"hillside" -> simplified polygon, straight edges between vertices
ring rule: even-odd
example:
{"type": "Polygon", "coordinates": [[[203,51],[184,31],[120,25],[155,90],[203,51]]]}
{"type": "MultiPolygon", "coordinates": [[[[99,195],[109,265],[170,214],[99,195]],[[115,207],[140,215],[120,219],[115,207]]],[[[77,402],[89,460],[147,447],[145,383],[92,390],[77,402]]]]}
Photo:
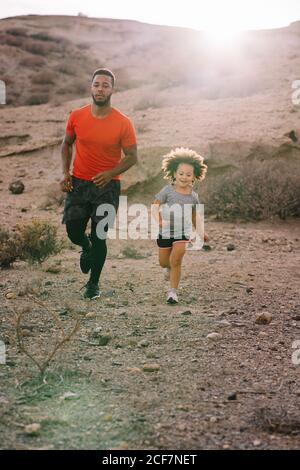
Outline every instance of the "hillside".
{"type": "MultiPolygon", "coordinates": [[[[214,186],[220,177],[251,162],[260,169],[259,163],[270,165],[263,169],[272,175],[273,164],[279,162],[288,176],[299,176],[300,144],[299,105],[292,103],[292,82],[300,78],[300,22],[278,30],[245,33],[233,44],[212,45],[201,32],[128,21],[75,17],[31,15],[0,20],[0,78],[7,84],[7,104],[0,106],[0,228],[15,229],[36,218],[53,223],[63,244],[63,250],[39,266],[18,259],[11,268],[0,270],[0,340],[6,344],[7,362],[1,366],[0,416],[3,425],[0,429],[1,448],[10,449],[298,449],[300,444],[299,367],[293,360],[300,327],[299,282],[300,238],[299,218],[244,223],[240,221],[220,222],[213,216],[205,217],[205,229],[211,239],[206,250],[188,252],[184,259],[179,304],[173,307],[166,304],[167,284],[159,264],[155,240],[109,240],[108,256],[101,280],[102,297],[96,301],[83,300],[82,289],[87,279],[78,269],[79,250],[68,241],[61,219],[63,198],[58,185],[61,175],[60,148],[68,112],[89,102],[89,83],[93,70],[102,65],[110,68],[117,74],[117,91],[111,102],[134,120],[138,138],[139,163],[124,175],[122,185],[130,200],[149,204],[162,183],[160,170],[162,154],[177,146],[188,146],[202,152],[208,165],[207,179],[200,187],[200,197],[206,184],[214,186]],[[37,366],[18,347],[15,318],[23,314],[20,333],[30,355],[42,362],[54,349],[63,329],[68,333],[80,319],[80,330],[50,364],[43,381],[39,379],[37,366]],[[11,194],[8,184],[20,179],[26,188],[22,194],[11,194]]],[[[286,188],[282,185],[269,196],[277,202],[286,188]]]]}

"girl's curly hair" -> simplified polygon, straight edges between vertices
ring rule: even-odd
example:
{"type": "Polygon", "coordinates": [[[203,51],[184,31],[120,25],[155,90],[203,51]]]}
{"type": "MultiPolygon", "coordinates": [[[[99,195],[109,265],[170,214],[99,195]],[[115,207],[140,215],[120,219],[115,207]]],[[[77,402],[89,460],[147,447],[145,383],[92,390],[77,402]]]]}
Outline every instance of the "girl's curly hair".
{"type": "Polygon", "coordinates": [[[164,174],[164,178],[169,180],[174,181],[174,175],[176,172],[179,165],[183,163],[191,165],[194,169],[194,173],[195,179],[200,181],[204,179],[207,171],[207,166],[203,162],[204,160],[202,156],[198,154],[193,150],[186,148],[180,147],[163,156],[162,167],[164,174]]]}

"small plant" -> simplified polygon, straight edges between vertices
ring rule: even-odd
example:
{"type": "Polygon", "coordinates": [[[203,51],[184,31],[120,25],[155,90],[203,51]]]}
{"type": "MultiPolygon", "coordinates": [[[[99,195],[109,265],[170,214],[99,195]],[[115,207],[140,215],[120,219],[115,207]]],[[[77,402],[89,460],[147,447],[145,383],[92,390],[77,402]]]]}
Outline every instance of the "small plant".
{"type": "Polygon", "coordinates": [[[39,371],[42,379],[45,375],[46,370],[57,354],[59,350],[63,348],[76,334],[81,324],[81,319],[77,317],[74,327],[67,334],[63,327],[60,319],[56,312],[46,307],[44,303],[37,300],[38,299],[33,298],[34,302],[43,310],[44,317],[46,313],[47,323],[50,319],[54,325],[53,331],[55,337],[55,332],[59,331],[60,335],[50,350],[44,352],[44,357],[41,357],[41,353],[37,356],[26,346],[24,339],[24,330],[22,327],[22,323],[27,314],[31,313],[31,307],[24,307],[19,313],[15,312],[15,323],[16,333],[19,350],[25,354],[37,367],[39,371]]]}
{"type": "Polygon", "coordinates": [[[146,257],[139,253],[135,248],[128,246],[122,250],[122,255],[127,258],[138,259],[142,259],[146,257]]]}
{"type": "Polygon", "coordinates": [[[15,234],[4,228],[0,228],[0,264],[1,268],[9,268],[14,261],[19,257],[22,250],[22,244],[20,238],[15,234]]]}
{"type": "Polygon", "coordinates": [[[57,236],[57,228],[47,221],[35,220],[22,227],[19,226],[19,232],[23,248],[21,257],[31,263],[37,262],[41,263],[51,255],[56,254],[60,251],[62,247],[61,242],[58,241],[57,236]]]}

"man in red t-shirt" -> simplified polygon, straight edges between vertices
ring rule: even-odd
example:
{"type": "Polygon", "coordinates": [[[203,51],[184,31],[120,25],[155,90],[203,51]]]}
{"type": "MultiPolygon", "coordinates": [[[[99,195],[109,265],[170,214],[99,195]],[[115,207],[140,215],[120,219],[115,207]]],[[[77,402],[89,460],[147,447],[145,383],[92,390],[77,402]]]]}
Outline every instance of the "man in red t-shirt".
{"type": "Polygon", "coordinates": [[[110,225],[114,222],[107,212],[101,214],[101,205],[108,204],[114,209],[111,213],[115,213],[118,209],[120,189],[120,174],[126,171],[137,162],[137,148],[134,128],[129,118],[115,108],[111,107],[111,96],[114,90],[115,78],[113,73],[107,69],[98,69],[93,74],[91,87],[92,103],[81,108],[73,110],[70,114],[67,122],[66,131],[62,146],[63,179],[60,184],[63,192],[67,192],[63,220],[66,225],[67,235],[73,243],[82,247],[80,262],[80,268],[83,273],[91,272],[84,295],[85,298],[94,299],[100,296],[99,279],[107,255],[106,234],[109,224],[105,224],[105,232],[99,236],[99,231],[96,231],[98,222],[106,217],[110,225]],[[85,233],[87,225],[91,218],[91,233],[89,237],[85,233]],[[71,168],[73,145],[75,141],[75,152],[72,173],[71,168]],[[125,155],[122,159],[122,150],[125,155]]]}

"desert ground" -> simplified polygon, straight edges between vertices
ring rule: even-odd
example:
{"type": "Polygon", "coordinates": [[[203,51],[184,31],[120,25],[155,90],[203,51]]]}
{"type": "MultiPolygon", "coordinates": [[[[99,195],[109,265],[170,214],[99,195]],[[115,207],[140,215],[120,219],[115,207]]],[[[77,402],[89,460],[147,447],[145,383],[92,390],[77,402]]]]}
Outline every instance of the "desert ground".
{"type": "Polygon", "coordinates": [[[292,82],[298,78],[300,25],[296,23],[282,30],[248,33],[243,49],[227,59],[208,54],[203,44],[197,52],[198,32],[115,20],[107,21],[88,18],[46,17],[31,16],[0,20],[0,32],[6,43],[0,47],[2,69],[0,77],[7,83],[8,104],[0,106],[0,191],[1,227],[13,230],[35,219],[46,220],[56,225],[64,250],[39,265],[17,260],[11,267],[0,271],[0,339],[5,346],[6,360],[0,367],[0,444],[3,449],[298,449],[300,444],[300,354],[300,301],[299,297],[300,223],[298,217],[278,218],[258,221],[220,220],[210,213],[205,218],[205,229],[211,239],[207,248],[185,254],[179,304],[171,307],[165,303],[167,284],[157,259],[155,240],[109,240],[108,257],[101,278],[102,297],[95,301],[84,300],[81,290],[87,279],[78,269],[79,250],[68,241],[61,220],[63,208],[58,186],[61,175],[60,148],[68,112],[89,102],[88,79],[94,67],[106,65],[120,73],[120,86],[113,98],[113,104],[131,117],[136,127],[139,145],[139,163],[124,175],[122,186],[130,201],[149,204],[162,182],[160,170],[162,155],[177,146],[191,147],[202,153],[208,166],[207,180],[211,186],[219,174],[253,160],[286,162],[299,171],[300,146],[287,135],[293,130],[297,135],[300,107],[292,102],[292,82]],[[71,332],[77,321],[78,329],[54,357],[42,378],[34,361],[44,362],[62,336],[71,332]],[[24,94],[18,67],[33,57],[32,50],[40,50],[37,69],[23,65],[24,94]],[[8,184],[20,179],[26,188],[22,194],[11,194],[8,184]],[[64,36],[66,43],[42,38],[46,31],[51,37],[64,36]],[[18,330],[28,354],[21,350],[17,338],[18,330]],[[195,72],[195,81],[204,74],[199,86],[188,79],[195,72]],[[54,74],[49,84],[43,77],[50,71],[54,74]],[[42,43],[60,45],[42,50],[42,43]],[[9,32],[14,28],[23,28],[23,33],[9,32]],[[19,330],[16,325],[18,315],[21,319],[19,330]],[[76,75],[80,67],[85,73],[76,75]]]}

